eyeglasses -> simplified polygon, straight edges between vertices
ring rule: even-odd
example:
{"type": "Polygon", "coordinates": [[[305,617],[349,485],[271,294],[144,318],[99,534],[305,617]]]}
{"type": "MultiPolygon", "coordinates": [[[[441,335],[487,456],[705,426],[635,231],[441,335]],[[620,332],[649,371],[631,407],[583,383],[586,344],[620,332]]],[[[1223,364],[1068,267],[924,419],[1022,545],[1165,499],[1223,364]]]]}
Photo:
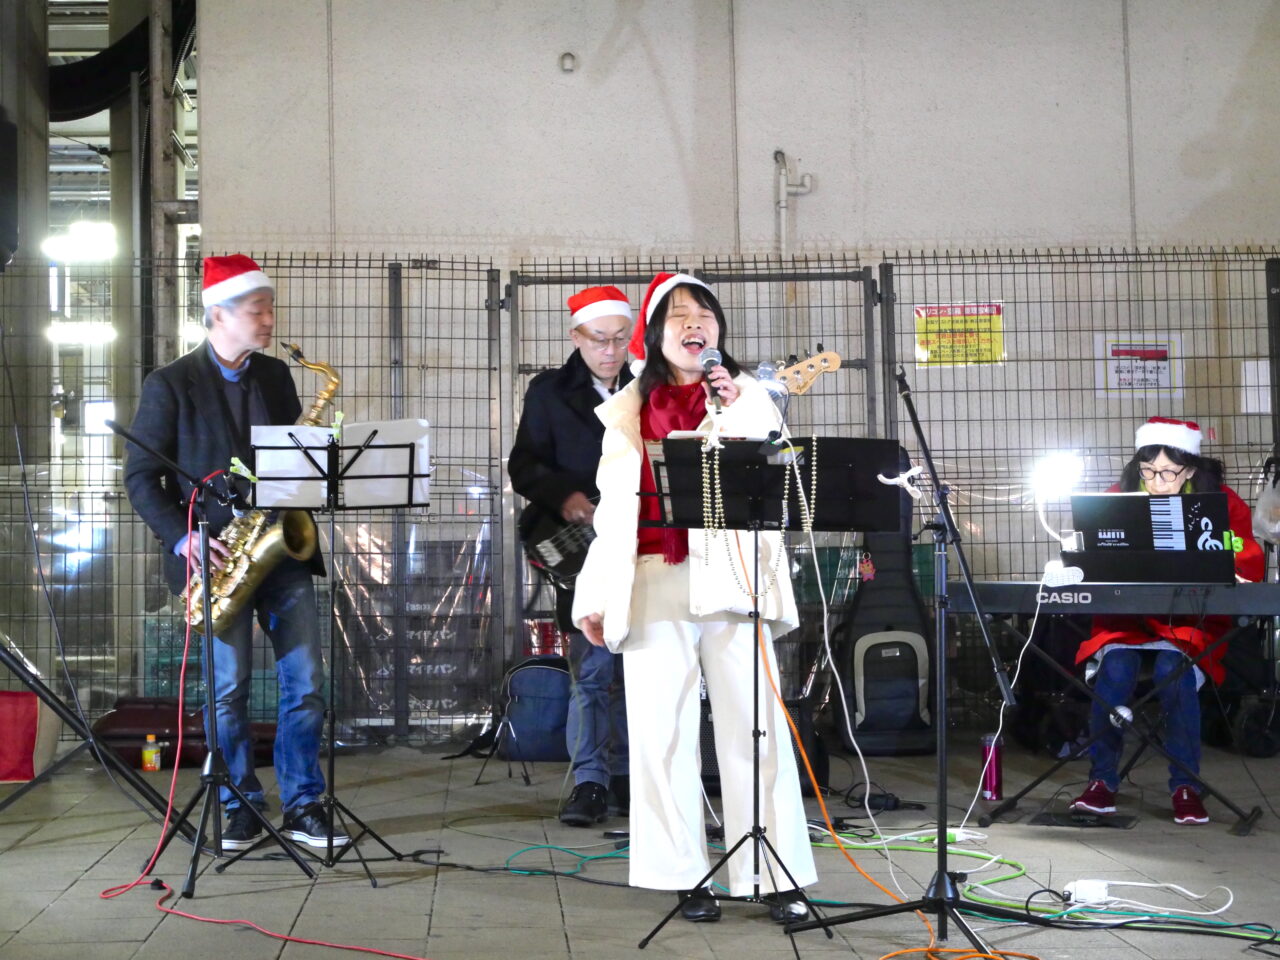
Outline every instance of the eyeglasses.
{"type": "Polygon", "coordinates": [[[1158,477],[1162,482],[1169,483],[1174,482],[1185,471],[1186,467],[1181,467],[1176,470],[1170,469],[1165,469],[1157,470],[1148,466],[1143,465],[1139,467],[1139,473],[1142,479],[1146,481],[1151,481],[1158,477]]]}
{"type": "Polygon", "coordinates": [[[611,338],[598,338],[589,336],[583,333],[578,333],[582,340],[594,351],[604,353],[611,347],[620,351],[626,348],[631,338],[629,334],[611,338]]]}

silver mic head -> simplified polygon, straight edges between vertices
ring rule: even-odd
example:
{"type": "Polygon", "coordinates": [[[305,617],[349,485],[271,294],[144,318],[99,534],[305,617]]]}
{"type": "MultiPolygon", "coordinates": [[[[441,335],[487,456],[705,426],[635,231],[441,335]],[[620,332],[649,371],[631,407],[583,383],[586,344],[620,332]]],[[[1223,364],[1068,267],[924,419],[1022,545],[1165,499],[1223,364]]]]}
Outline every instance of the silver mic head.
{"type": "Polygon", "coordinates": [[[700,353],[698,359],[705,373],[709,373],[712,368],[722,363],[723,357],[720,351],[713,347],[706,347],[700,353]]]}
{"type": "Polygon", "coordinates": [[[755,375],[758,382],[773,396],[781,396],[789,393],[789,389],[786,384],[776,378],[778,368],[777,364],[768,360],[759,362],[755,375]]]}

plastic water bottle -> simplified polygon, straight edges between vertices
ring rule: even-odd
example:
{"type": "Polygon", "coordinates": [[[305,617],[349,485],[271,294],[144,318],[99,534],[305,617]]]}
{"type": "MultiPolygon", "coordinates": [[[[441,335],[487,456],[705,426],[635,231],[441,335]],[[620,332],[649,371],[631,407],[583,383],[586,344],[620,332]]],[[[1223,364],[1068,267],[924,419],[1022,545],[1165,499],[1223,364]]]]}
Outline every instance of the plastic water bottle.
{"type": "Polygon", "coordinates": [[[986,734],[981,737],[983,768],[981,786],[981,797],[985,800],[1003,800],[1002,781],[1002,739],[994,734],[986,734]]]}
{"type": "Polygon", "coordinates": [[[141,754],[141,767],[144,772],[158,772],[161,768],[161,748],[154,734],[147,734],[146,741],[141,754]]]}

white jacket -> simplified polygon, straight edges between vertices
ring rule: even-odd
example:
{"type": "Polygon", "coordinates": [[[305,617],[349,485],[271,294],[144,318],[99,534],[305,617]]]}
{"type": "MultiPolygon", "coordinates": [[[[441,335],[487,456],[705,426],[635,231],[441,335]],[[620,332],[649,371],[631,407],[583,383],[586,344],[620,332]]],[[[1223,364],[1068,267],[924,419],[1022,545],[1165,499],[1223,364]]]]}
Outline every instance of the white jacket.
{"type": "MultiPolygon", "coordinates": [[[[631,598],[637,558],[638,496],[643,449],[640,427],[641,394],[636,380],[595,409],[605,428],[597,480],[601,496],[594,514],[595,539],[576,581],[572,620],[576,625],[592,613],[602,615],[605,643],[615,653],[629,632],[631,598]]],[[[753,600],[738,583],[753,585],[752,535],[747,531],[689,531],[690,615],[696,618],[726,611],[744,615],[752,612],[753,600]]],[[[711,401],[707,402],[707,415],[697,429],[727,437],[761,437],[780,425],[780,416],[769,394],[750,375],[740,374],[734,381],[740,392],[735,401],[716,414],[711,401]]],[[[761,578],[765,584],[773,583],[759,602],[760,612],[776,639],[798,626],[799,620],[780,532],[762,532],[759,538],[761,578]]]]}

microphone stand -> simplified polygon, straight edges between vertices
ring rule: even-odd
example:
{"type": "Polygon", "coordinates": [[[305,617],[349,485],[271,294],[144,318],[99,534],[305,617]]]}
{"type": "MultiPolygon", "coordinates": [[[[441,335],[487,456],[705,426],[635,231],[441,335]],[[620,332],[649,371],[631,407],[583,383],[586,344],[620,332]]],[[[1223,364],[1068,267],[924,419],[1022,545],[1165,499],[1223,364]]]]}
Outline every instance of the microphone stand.
{"type": "Polygon", "coordinates": [[[208,733],[207,754],[201,771],[200,784],[163,838],[153,858],[158,860],[198,802],[203,801],[188,871],[181,893],[184,898],[193,898],[206,831],[211,822],[213,856],[223,857],[221,814],[219,810],[221,789],[226,788],[254,817],[267,834],[251,846],[250,850],[273,838],[308,877],[315,878],[315,873],[258,808],[251,803],[232,780],[219,742],[213,645],[214,639],[211,594],[209,578],[210,560],[206,496],[212,496],[224,505],[230,505],[234,498],[232,493],[220,492],[211,479],[208,483],[183,469],[176,463],[130,433],[114,421],[108,420],[104,423],[116,434],[153,457],[195,488],[195,511],[199,518],[198,525],[203,612],[202,630],[206,728],[208,733]]]}
{"type": "Polygon", "coordinates": [[[928,526],[934,537],[936,603],[934,659],[937,808],[936,869],[923,897],[914,900],[786,925],[787,933],[834,926],[840,924],[917,911],[930,912],[938,917],[938,939],[947,940],[947,918],[951,919],[978,953],[990,954],[992,950],[961,916],[963,910],[1007,920],[1050,926],[1051,920],[1011,908],[963,900],[957,887],[963,876],[947,870],[947,813],[948,809],[946,707],[947,685],[946,619],[949,603],[947,596],[947,567],[948,545],[953,548],[992,662],[992,668],[1006,706],[1015,705],[1012,688],[987,627],[949,503],[950,487],[940,480],[912,399],[904,370],[900,365],[896,377],[900,396],[907,411],[932,484],[938,508],[937,518],[928,526]]]}

